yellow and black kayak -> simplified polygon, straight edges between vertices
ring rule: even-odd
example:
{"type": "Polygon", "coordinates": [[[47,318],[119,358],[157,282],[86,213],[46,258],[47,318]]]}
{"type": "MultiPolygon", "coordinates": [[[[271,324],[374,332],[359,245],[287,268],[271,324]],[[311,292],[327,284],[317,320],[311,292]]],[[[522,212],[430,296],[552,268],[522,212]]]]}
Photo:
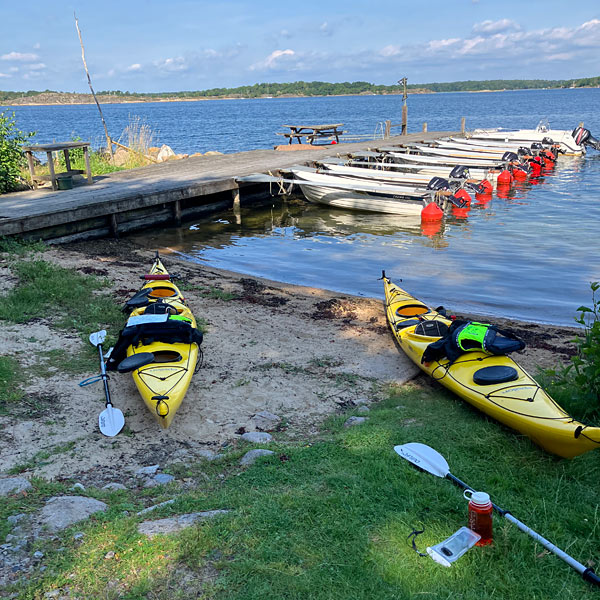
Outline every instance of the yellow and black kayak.
{"type": "Polygon", "coordinates": [[[575,420],[550,397],[523,368],[507,355],[496,355],[478,350],[463,353],[452,361],[446,357],[422,363],[423,354],[430,345],[442,339],[452,325],[452,321],[424,304],[390,281],[383,273],[383,278],[387,320],[396,339],[409,358],[435,380],[480,410],[504,424],[526,435],[547,451],[565,458],[571,458],[600,447],[600,428],[588,426],[575,420]]]}
{"type": "Polygon", "coordinates": [[[122,331],[108,362],[106,369],[132,373],[135,384],[147,407],[164,429],[168,428],[185,396],[196,368],[202,340],[202,332],[198,330],[196,321],[180,290],[173,282],[157,253],[149,274],[144,275],[145,284],[126,304],[126,310],[130,312],[126,326],[122,331]]]}

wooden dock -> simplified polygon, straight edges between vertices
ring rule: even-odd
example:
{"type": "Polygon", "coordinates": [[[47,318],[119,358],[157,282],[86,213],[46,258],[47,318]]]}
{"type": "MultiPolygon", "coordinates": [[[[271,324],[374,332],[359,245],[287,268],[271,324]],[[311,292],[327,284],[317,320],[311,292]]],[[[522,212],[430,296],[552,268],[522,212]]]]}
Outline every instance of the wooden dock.
{"type": "Polygon", "coordinates": [[[389,146],[433,140],[443,136],[460,134],[456,132],[426,132],[356,143],[346,143],[290,152],[259,150],[221,155],[193,157],[95,177],[93,185],[76,186],[73,190],[55,191],[43,189],[0,195],[0,236],[17,236],[29,239],[42,239],[56,243],[113,235],[162,224],[179,225],[184,221],[229,208],[241,197],[241,202],[260,193],[264,197],[268,192],[268,185],[264,184],[240,188],[236,179],[254,173],[277,174],[282,169],[329,157],[344,156],[348,153],[389,146]]]}

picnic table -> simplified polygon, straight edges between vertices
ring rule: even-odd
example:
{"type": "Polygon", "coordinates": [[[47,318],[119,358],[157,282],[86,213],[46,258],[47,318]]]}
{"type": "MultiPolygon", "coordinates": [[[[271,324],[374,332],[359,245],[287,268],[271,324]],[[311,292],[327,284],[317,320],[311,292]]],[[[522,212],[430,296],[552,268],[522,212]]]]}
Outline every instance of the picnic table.
{"type": "Polygon", "coordinates": [[[89,184],[93,183],[89,159],[89,150],[90,142],[72,141],[74,142],[67,142],[27,146],[23,147],[25,153],[27,158],[30,173],[34,187],[36,186],[36,181],[51,181],[53,190],[57,190],[58,186],[57,179],[62,176],[70,176],[84,173],[84,171],[79,169],[72,169],[69,155],[69,151],[78,148],[83,148],[86,170],[87,179],[89,184]],[[48,165],[50,172],[50,176],[36,176],[33,154],[37,152],[46,152],[48,160],[48,165]],[[64,152],[65,163],[67,171],[59,173],[55,173],[52,152],[64,152]]]}
{"type": "Polygon", "coordinates": [[[347,132],[340,130],[344,123],[336,123],[334,124],[306,125],[283,125],[283,127],[289,128],[291,132],[277,132],[278,135],[282,135],[288,139],[291,145],[295,139],[301,144],[301,138],[305,137],[312,146],[316,140],[320,140],[327,139],[339,143],[339,135],[347,132]]]}

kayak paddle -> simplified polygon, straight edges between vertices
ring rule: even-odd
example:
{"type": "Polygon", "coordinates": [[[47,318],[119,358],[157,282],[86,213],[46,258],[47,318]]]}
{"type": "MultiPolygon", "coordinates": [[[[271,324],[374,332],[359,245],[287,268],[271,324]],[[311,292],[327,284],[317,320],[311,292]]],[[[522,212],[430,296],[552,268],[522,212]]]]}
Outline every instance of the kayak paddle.
{"type": "Polygon", "coordinates": [[[106,408],[99,414],[99,427],[101,432],[108,437],[116,436],[120,432],[124,425],[124,416],[121,410],[112,405],[108,384],[108,377],[106,373],[104,358],[102,350],[102,344],[106,337],[106,331],[103,330],[93,333],[88,337],[91,344],[98,348],[100,360],[101,374],[82,381],[79,385],[82,386],[88,385],[102,379],[104,386],[106,401],[106,408]]]}
{"type": "MultiPolygon", "coordinates": [[[[422,443],[413,442],[395,446],[394,450],[402,457],[420,469],[442,478],[446,478],[464,489],[474,491],[470,486],[450,473],[449,466],[444,457],[432,448],[422,443]]],[[[586,567],[517,519],[508,511],[492,503],[493,509],[539,543],[564,561],[581,575],[584,580],[600,586],[600,579],[593,569],[586,567]]]]}

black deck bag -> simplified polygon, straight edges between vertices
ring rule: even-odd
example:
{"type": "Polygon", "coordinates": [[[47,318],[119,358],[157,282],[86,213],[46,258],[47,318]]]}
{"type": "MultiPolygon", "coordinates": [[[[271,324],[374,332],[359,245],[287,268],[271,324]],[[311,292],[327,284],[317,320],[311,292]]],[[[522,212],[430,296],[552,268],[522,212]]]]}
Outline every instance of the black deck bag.
{"type": "MultiPolygon", "coordinates": [[[[467,325],[472,322],[463,320],[455,320],[449,328],[447,333],[438,340],[428,345],[423,354],[421,362],[426,363],[441,359],[447,357],[451,363],[466,352],[458,346],[457,339],[457,334],[467,325]]],[[[473,347],[472,350],[479,350],[495,355],[505,355],[511,352],[522,350],[525,346],[525,343],[513,334],[505,330],[500,329],[492,325],[489,325],[484,349],[480,347],[473,347]]]]}
{"type": "Polygon", "coordinates": [[[154,342],[175,343],[195,343],[200,346],[203,339],[203,333],[187,322],[178,320],[168,320],[160,323],[145,323],[127,327],[122,330],[106,365],[106,370],[117,370],[117,366],[126,356],[126,351],[129,346],[147,345],[154,342]]]}

